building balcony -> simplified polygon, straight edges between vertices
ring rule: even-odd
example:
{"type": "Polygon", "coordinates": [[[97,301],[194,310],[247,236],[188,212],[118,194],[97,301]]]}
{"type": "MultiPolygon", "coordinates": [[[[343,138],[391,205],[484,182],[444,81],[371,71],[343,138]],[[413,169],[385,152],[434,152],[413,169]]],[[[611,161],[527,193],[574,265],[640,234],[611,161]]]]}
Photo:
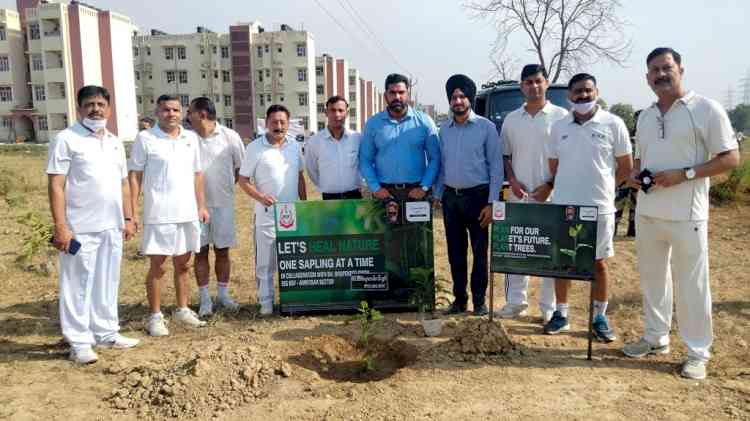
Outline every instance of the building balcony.
{"type": "Polygon", "coordinates": [[[45,69],[43,73],[44,75],[44,79],[48,82],[58,82],[62,83],[66,82],[66,78],[65,69],[61,67],[57,68],[51,68],[45,69]]]}
{"type": "Polygon", "coordinates": [[[55,98],[49,99],[49,97],[46,101],[46,109],[48,113],[67,113],[68,109],[68,103],[67,99],[63,98],[55,98]]]}

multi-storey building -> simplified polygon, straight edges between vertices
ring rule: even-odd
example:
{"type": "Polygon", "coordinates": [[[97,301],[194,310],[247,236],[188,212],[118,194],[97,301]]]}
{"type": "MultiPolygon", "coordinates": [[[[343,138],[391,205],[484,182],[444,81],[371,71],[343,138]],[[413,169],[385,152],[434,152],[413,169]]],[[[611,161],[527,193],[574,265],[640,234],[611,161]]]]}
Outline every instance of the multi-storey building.
{"type": "Polygon", "coordinates": [[[349,109],[349,118],[348,122],[350,130],[353,130],[361,133],[364,127],[362,123],[361,113],[362,109],[360,105],[361,91],[359,81],[359,70],[355,68],[350,68],[348,74],[348,78],[347,82],[349,86],[348,100],[350,108],[349,109]]]}
{"type": "MultiPolygon", "coordinates": [[[[16,0],[19,12],[3,11],[6,28],[6,39],[11,31],[15,34],[8,40],[9,61],[14,62],[13,85],[10,94],[14,104],[10,117],[10,127],[6,128],[8,137],[23,137],[47,142],[77,118],[76,92],[82,87],[91,84],[104,86],[110,91],[112,112],[107,125],[109,130],[126,139],[135,137],[137,129],[137,117],[133,80],[133,63],[128,55],[116,55],[114,49],[129,48],[134,27],[128,17],[76,2],[42,2],[38,0],[16,0]],[[19,27],[25,42],[20,45],[16,34],[19,27]],[[25,60],[16,53],[26,50],[25,60]],[[21,74],[25,81],[20,84],[21,74]]],[[[9,122],[4,118],[4,126],[9,122]]],[[[0,57],[0,69],[3,61],[0,57]]]]}
{"type": "Polygon", "coordinates": [[[336,72],[335,59],[326,53],[321,56],[316,57],[316,86],[317,108],[318,119],[317,126],[317,132],[326,127],[325,104],[328,98],[335,95],[335,88],[336,72]]]}
{"type": "Polygon", "coordinates": [[[229,35],[212,32],[199,26],[196,33],[176,35],[172,35],[153,30],[149,36],[135,36],[133,40],[134,76],[136,82],[138,111],[141,116],[152,116],[155,110],[155,102],[161,94],[171,94],[179,97],[185,110],[192,99],[202,96],[212,99],[215,104],[219,121],[229,127],[233,127],[233,105],[230,42],[229,35]]]}
{"type": "Polygon", "coordinates": [[[6,9],[0,9],[0,117],[2,121],[0,127],[0,141],[13,142],[17,139],[28,139],[34,136],[34,122],[32,118],[32,108],[28,86],[28,67],[25,53],[23,32],[21,28],[20,16],[17,12],[6,9]]]}

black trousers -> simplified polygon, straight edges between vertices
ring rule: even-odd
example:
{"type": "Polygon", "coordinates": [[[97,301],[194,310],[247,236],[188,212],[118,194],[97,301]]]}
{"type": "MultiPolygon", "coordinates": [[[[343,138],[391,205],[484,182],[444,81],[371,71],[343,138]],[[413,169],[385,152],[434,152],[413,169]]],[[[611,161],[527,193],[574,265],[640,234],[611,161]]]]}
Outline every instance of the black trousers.
{"type": "Polygon", "coordinates": [[[473,188],[457,190],[446,186],[442,199],[443,213],[449,260],[453,285],[453,293],[457,304],[465,307],[468,300],[467,287],[467,252],[469,238],[474,258],[471,273],[471,282],[472,300],[475,309],[485,304],[485,297],[488,284],[488,255],[489,229],[481,227],[478,219],[481,211],[488,204],[489,186],[481,185],[473,188]]]}
{"type": "Polygon", "coordinates": [[[347,192],[337,193],[322,193],[322,199],[325,200],[354,199],[362,199],[362,193],[358,190],[352,190],[347,192]]]}

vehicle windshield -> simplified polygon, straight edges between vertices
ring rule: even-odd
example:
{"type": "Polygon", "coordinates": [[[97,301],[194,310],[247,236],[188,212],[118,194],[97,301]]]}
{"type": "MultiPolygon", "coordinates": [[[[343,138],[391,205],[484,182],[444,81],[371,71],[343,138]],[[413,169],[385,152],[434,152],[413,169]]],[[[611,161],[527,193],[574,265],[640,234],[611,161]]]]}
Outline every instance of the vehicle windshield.
{"type": "MultiPolygon", "coordinates": [[[[499,131],[506,116],[511,112],[522,106],[525,100],[520,90],[516,89],[511,89],[490,94],[489,103],[487,108],[489,112],[488,118],[495,122],[499,131]]],[[[567,90],[563,88],[559,88],[551,87],[547,92],[547,98],[554,104],[569,110],[570,107],[567,98],[567,90]]]]}

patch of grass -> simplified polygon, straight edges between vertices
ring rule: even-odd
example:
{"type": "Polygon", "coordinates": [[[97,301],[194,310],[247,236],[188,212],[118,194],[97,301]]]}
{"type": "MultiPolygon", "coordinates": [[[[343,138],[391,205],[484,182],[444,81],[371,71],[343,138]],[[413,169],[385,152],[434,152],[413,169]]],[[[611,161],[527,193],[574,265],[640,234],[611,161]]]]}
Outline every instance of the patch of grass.
{"type": "Polygon", "coordinates": [[[750,160],[745,159],[740,166],[729,173],[726,179],[721,182],[711,186],[710,191],[710,198],[713,204],[718,205],[724,205],[734,203],[742,199],[747,198],[750,193],[750,160]]]}

